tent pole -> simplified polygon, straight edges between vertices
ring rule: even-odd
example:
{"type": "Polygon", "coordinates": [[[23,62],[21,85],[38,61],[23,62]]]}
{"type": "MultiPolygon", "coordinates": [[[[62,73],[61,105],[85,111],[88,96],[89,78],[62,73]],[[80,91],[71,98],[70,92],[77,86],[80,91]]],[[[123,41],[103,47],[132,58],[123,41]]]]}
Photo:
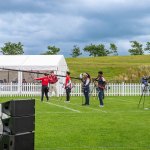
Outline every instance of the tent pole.
{"type": "Polygon", "coordinates": [[[7,73],[7,78],[8,84],[10,79],[9,75],[9,71],[7,71],[8,75],[7,73]]]}
{"type": "MultiPolygon", "coordinates": [[[[0,66],[0,69],[4,70],[13,71],[25,72],[32,73],[40,74],[44,74],[46,72],[41,72],[31,71],[23,70],[19,69],[21,70],[15,69],[5,68],[1,68],[0,66]]],[[[82,80],[80,78],[74,77],[70,77],[73,79],[82,80]]],[[[66,74],[65,76],[61,75],[57,75],[56,73],[56,76],[62,77],[66,77],[66,74]]]]}

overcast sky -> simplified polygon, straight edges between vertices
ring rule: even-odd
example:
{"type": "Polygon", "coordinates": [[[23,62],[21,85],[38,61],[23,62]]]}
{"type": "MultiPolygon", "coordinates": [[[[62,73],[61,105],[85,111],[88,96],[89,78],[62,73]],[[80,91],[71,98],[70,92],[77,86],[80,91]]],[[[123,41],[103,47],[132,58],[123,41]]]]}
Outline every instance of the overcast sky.
{"type": "Polygon", "coordinates": [[[9,42],[21,42],[24,46],[24,50],[25,54],[40,54],[46,51],[48,45],[54,45],[60,48],[62,54],[68,57],[74,45],[76,45],[81,48],[92,43],[95,44],[101,43],[105,44],[108,49],[109,43],[113,42],[117,45],[119,54],[122,55],[129,55],[128,50],[130,47],[129,41],[136,40],[144,44],[148,41],[150,41],[150,0],[0,0],[0,47],[4,46],[4,43],[9,42]]]}

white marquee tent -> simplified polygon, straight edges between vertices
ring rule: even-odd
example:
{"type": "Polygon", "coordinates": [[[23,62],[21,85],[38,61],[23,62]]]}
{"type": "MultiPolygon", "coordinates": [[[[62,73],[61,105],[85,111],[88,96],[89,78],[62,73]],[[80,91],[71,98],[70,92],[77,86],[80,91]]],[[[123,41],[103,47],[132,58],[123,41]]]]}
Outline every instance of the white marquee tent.
{"type": "Polygon", "coordinates": [[[15,69],[28,70],[49,70],[47,71],[53,70],[63,72],[67,70],[68,70],[68,68],[65,59],[63,55],[0,55],[0,67],[15,69]]]}
{"type": "MultiPolygon", "coordinates": [[[[6,68],[20,70],[36,71],[43,72],[50,72],[52,70],[58,75],[65,75],[65,74],[68,69],[67,64],[63,55],[0,55],[0,68],[6,68]]],[[[22,82],[23,77],[22,76],[22,72],[20,71],[18,71],[18,84],[21,84],[22,82]]],[[[63,79],[61,77],[60,81],[62,82],[63,79]]],[[[0,69],[0,71],[3,71],[3,69],[0,69]]]]}

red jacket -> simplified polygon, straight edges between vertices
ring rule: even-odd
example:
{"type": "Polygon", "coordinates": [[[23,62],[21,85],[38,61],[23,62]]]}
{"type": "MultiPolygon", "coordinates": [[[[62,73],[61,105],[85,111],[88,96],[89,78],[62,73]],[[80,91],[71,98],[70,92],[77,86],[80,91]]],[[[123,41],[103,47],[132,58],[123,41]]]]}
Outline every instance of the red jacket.
{"type": "Polygon", "coordinates": [[[66,87],[71,88],[71,81],[70,76],[67,75],[66,77],[65,84],[65,88],[68,88],[66,87]]]}
{"type": "Polygon", "coordinates": [[[49,83],[51,84],[55,84],[58,80],[57,76],[55,75],[50,75],[49,78],[49,83]]]}
{"type": "Polygon", "coordinates": [[[35,78],[35,80],[41,80],[42,82],[43,87],[44,86],[48,86],[49,81],[49,77],[47,76],[46,76],[39,78],[35,78]]]}

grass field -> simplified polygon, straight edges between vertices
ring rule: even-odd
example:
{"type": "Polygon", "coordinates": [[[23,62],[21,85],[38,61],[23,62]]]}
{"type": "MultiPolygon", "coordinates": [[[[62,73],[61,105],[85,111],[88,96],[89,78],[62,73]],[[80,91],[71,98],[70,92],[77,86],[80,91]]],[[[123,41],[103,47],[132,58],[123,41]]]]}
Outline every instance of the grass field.
{"type": "Polygon", "coordinates": [[[115,78],[116,77],[124,73],[128,73],[132,71],[127,70],[131,68],[136,68],[142,65],[150,65],[150,55],[138,55],[136,56],[115,56],[97,57],[79,58],[66,58],[67,64],[71,73],[72,77],[73,76],[79,77],[79,74],[84,72],[88,72],[92,77],[96,77],[97,76],[97,72],[101,70],[103,71],[105,76],[107,80],[114,80],[115,78]]]}
{"type": "MultiPolygon", "coordinates": [[[[40,102],[40,97],[35,97],[36,101],[36,125],[35,134],[35,150],[146,150],[150,149],[150,144],[149,140],[150,138],[150,110],[141,108],[137,108],[138,103],[140,97],[106,97],[104,101],[106,106],[102,108],[99,107],[99,102],[96,97],[91,97],[90,102],[90,106],[82,106],[82,97],[71,97],[71,103],[64,103],[65,97],[61,99],[51,98],[50,102],[40,102]]],[[[146,97],[145,107],[150,107],[150,97],[146,97]]],[[[4,102],[13,98],[1,98],[0,102],[4,102]]],[[[13,99],[19,99],[18,97],[13,99]]]]}

